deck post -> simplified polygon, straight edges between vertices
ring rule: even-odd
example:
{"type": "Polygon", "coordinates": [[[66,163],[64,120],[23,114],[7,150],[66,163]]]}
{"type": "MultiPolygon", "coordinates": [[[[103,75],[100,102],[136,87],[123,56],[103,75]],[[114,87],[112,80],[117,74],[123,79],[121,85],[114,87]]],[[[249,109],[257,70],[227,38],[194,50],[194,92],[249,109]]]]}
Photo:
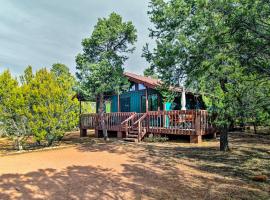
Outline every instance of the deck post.
{"type": "Polygon", "coordinates": [[[148,88],[147,86],[145,91],[146,101],[146,112],[150,111],[149,110],[148,103],[148,88]]]}
{"type": "Polygon", "coordinates": [[[98,132],[99,132],[97,128],[95,128],[95,138],[98,138],[99,136],[98,132]]]}
{"type": "Polygon", "coordinates": [[[196,143],[197,144],[202,142],[202,136],[200,135],[190,135],[190,143],[196,143]]]}
{"type": "Polygon", "coordinates": [[[199,111],[196,111],[195,114],[195,134],[197,135],[201,135],[201,122],[200,124],[201,120],[201,116],[199,111]]]}
{"type": "Polygon", "coordinates": [[[120,96],[118,91],[117,100],[117,104],[118,112],[120,112],[120,96]]]}
{"type": "Polygon", "coordinates": [[[117,131],[117,138],[123,138],[123,136],[122,131],[117,131]]]}
{"type": "Polygon", "coordinates": [[[82,103],[80,99],[79,101],[79,113],[81,116],[82,112],[82,103]]]}
{"type": "Polygon", "coordinates": [[[87,135],[87,129],[80,128],[80,137],[86,137],[87,135]]]}
{"type": "Polygon", "coordinates": [[[202,141],[201,126],[201,118],[200,111],[196,111],[195,114],[195,135],[190,135],[190,143],[201,143],[202,141]]]}
{"type": "Polygon", "coordinates": [[[82,116],[80,113],[79,119],[79,123],[80,133],[80,137],[86,137],[87,135],[87,129],[84,128],[82,124],[82,116]]]}

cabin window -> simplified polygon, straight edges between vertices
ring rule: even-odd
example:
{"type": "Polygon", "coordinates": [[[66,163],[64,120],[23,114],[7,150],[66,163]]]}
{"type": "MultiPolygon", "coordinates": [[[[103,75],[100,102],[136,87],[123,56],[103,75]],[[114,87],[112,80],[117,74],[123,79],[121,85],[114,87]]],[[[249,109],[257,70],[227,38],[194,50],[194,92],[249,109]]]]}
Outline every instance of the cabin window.
{"type": "Polygon", "coordinates": [[[132,83],[129,89],[129,91],[135,91],[136,90],[136,86],[135,83],[132,83]]]}
{"type": "Polygon", "coordinates": [[[149,98],[149,111],[157,111],[158,109],[158,98],[157,94],[152,94],[154,95],[150,95],[149,98]]]}
{"type": "Polygon", "coordinates": [[[121,112],[130,112],[130,97],[125,97],[127,98],[121,98],[120,101],[120,108],[121,112]]]}
{"type": "Polygon", "coordinates": [[[138,84],[138,89],[141,90],[143,90],[147,88],[142,84],[138,84]]]}
{"type": "MultiPolygon", "coordinates": [[[[153,95],[149,95],[148,98],[148,107],[149,111],[157,111],[158,109],[158,95],[156,94],[151,94],[153,95]]],[[[146,112],[146,96],[141,96],[141,111],[142,113],[146,112]]]]}

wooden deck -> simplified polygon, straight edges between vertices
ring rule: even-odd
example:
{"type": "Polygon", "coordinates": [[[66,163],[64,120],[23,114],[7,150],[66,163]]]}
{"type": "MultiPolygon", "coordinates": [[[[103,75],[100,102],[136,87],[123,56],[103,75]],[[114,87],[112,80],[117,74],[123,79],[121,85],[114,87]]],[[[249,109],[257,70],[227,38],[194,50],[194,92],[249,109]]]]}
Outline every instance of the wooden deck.
{"type": "MultiPolygon", "coordinates": [[[[157,134],[190,135],[191,141],[198,142],[200,141],[202,135],[211,134],[213,129],[209,121],[208,115],[207,111],[203,110],[177,110],[175,111],[152,111],[145,113],[124,112],[108,113],[104,114],[104,118],[106,129],[109,131],[114,131],[118,132],[118,136],[121,137],[125,134],[125,138],[134,138],[139,141],[148,133],[157,134]]],[[[95,129],[96,131],[101,130],[101,123],[98,114],[83,114],[80,118],[80,128],[83,137],[87,129],[95,129]]]]}

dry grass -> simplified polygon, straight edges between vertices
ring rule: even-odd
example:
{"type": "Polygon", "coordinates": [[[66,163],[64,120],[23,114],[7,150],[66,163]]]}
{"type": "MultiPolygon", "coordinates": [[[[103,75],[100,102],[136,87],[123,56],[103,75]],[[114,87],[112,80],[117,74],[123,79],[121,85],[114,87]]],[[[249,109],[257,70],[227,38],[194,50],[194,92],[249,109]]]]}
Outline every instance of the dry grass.
{"type": "Polygon", "coordinates": [[[8,152],[14,151],[14,146],[12,141],[6,138],[1,138],[0,136],[0,156],[6,154],[8,152]]]}
{"type": "MultiPolygon", "coordinates": [[[[265,136],[237,133],[230,134],[231,151],[226,153],[220,152],[218,140],[212,140],[206,141],[199,145],[180,142],[156,143],[127,143],[113,139],[106,143],[101,139],[94,139],[92,135],[88,138],[80,139],[76,133],[70,133],[63,139],[63,144],[74,145],[70,148],[46,152],[37,152],[25,155],[18,155],[12,159],[11,164],[17,159],[31,159],[36,160],[39,155],[46,161],[43,165],[35,162],[28,171],[24,171],[23,164],[19,172],[8,174],[1,174],[0,168],[0,193],[1,199],[12,199],[16,197],[31,199],[186,199],[255,199],[270,199],[270,136],[265,136]],[[264,182],[254,181],[256,176],[262,176],[268,179],[264,182]],[[45,159],[50,159],[49,164],[45,159]],[[60,162],[56,155],[60,156],[60,162]]],[[[1,159],[9,159],[9,155],[1,159]]]]}

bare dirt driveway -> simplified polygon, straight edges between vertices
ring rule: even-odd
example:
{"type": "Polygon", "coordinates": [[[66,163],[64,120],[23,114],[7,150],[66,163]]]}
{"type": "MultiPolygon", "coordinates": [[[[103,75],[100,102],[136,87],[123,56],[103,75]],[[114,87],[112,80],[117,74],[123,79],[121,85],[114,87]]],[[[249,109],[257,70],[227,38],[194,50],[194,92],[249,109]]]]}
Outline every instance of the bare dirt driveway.
{"type": "Polygon", "coordinates": [[[58,200],[65,199],[162,199],[194,199],[268,199],[270,190],[269,182],[259,183],[250,180],[251,176],[263,174],[269,176],[270,157],[269,138],[246,138],[238,135],[231,137],[233,151],[229,153],[222,153],[218,151],[218,141],[205,142],[200,145],[192,145],[184,143],[150,144],[145,143],[135,144],[112,140],[106,144],[102,140],[96,139],[67,148],[5,156],[0,157],[0,200],[13,199],[34,200],[43,199],[54,199],[58,200]]]}

